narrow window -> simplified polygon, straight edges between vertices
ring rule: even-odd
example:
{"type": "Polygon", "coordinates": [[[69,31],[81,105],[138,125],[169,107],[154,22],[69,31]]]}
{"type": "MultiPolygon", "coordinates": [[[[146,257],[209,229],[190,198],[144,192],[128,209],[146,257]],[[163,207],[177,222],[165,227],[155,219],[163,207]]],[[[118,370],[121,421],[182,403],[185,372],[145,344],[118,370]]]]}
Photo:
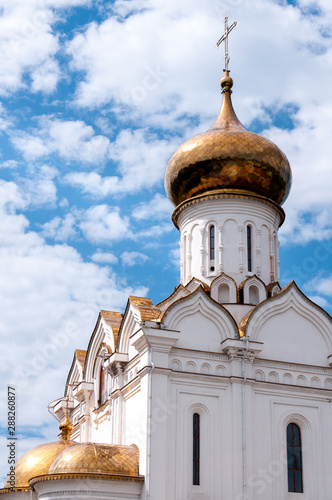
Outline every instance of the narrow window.
{"type": "Polygon", "coordinates": [[[223,284],[219,286],[218,291],[218,302],[222,304],[225,303],[229,303],[230,301],[230,290],[228,285],[227,284],[223,284]]]}
{"type": "Polygon", "coordinates": [[[249,287],[249,304],[256,305],[259,303],[259,291],[257,287],[258,286],[253,285],[249,287]]]}
{"type": "Polygon", "coordinates": [[[288,471],[288,492],[296,492],[303,493],[302,462],[301,439],[301,434],[300,429],[295,423],[290,423],[287,427],[287,449],[288,471]]]}
{"type": "Polygon", "coordinates": [[[210,260],[214,260],[215,258],[215,229],[214,225],[211,225],[210,228],[210,260]]]}
{"type": "Polygon", "coordinates": [[[193,485],[200,485],[200,416],[196,412],[193,416],[193,485]]]}
{"type": "Polygon", "coordinates": [[[99,399],[98,401],[99,405],[103,405],[107,398],[107,382],[106,377],[105,370],[102,366],[100,370],[99,389],[99,399]]]}
{"type": "Polygon", "coordinates": [[[252,233],[251,226],[248,225],[247,228],[247,262],[248,272],[251,272],[252,270],[252,233]]]}

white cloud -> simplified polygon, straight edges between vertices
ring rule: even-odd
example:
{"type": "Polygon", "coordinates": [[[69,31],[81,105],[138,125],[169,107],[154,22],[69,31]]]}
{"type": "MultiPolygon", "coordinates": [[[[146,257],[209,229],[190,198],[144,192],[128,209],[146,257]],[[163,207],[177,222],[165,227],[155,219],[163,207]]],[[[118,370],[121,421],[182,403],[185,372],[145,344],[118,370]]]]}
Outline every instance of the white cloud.
{"type": "MultiPolygon", "coordinates": [[[[174,118],[186,113],[213,116],[217,100],[216,91],[222,67],[223,52],[211,50],[220,34],[224,15],[235,2],[212,1],[208,2],[171,0],[162,4],[156,0],[114,2],[111,10],[119,14],[119,18],[110,18],[99,24],[91,23],[84,32],[78,33],[67,46],[74,68],[85,72],[85,79],[80,82],[77,91],[77,100],[80,105],[96,106],[113,100],[140,108],[150,115],[163,111],[163,119],[170,115],[174,118]],[[132,15],[124,15],[124,10],[132,15]]],[[[310,44],[319,43],[325,48],[331,43],[321,35],[321,28],[329,24],[328,18],[323,17],[319,20],[303,15],[298,8],[264,0],[254,0],[240,3],[234,13],[239,21],[231,40],[232,69],[236,78],[239,67],[244,77],[236,79],[236,86],[247,90],[238,95],[251,99],[245,105],[250,106],[249,113],[256,117],[257,98],[284,102],[286,96],[282,89],[287,87],[287,99],[307,98],[307,92],[312,86],[308,78],[299,86],[299,75],[307,65],[310,44]],[[265,66],[265,79],[256,79],[257,61],[265,66]],[[279,62],[283,64],[282,88],[280,82],[279,62]],[[273,19],[273,23],[267,23],[266,18],[273,19]]],[[[312,64],[319,66],[319,57],[312,64]]]]}
{"type": "Polygon", "coordinates": [[[314,295],[313,296],[309,296],[309,299],[316,303],[317,304],[321,307],[325,309],[332,306],[331,305],[325,298],[324,298],[320,296],[314,295]]]}
{"type": "Polygon", "coordinates": [[[100,250],[96,252],[91,256],[91,260],[94,262],[102,264],[117,264],[118,262],[118,258],[113,254],[108,252],[104,252],[100,250]]]}
{"type": "Polygon", "coordinates": [[[22,209],[26,207],[26,202],[23,197],[17,185],[13,182],[7,182],[1,179],[0,180],[0,211],[5,211],[10,214],[14,213],[18,209],[22,209]]]}
{"type": "Polygon", "coordinates": [[[79,226],[85,236],[90,242],[98,244],[102,243],[106,244],[123,239],[132,237],[129,225],[129,220],[125,217],[121,217],[119,207],[110,207],[106,205],[98,205],[90,208],[83,213],[82,214],[82,219],[79,226]]]}
{"type": "Polygon", "coordinates": [[[96,164],[103,163],[107,159],[110,145],[109,139],[103,136],[96,135],[92,127],[79,120],[61,120],[45,116],[40,119],[40,127],[30,132],[17,131],[12,134],[12,141],[14,145],[24,156],[28,160],[33,160],[49,156],[55,152],[63,159],[67,161],[80,161],[84,163],[96,164]]]}
{"type": "Polygon", "coordinates": [[[168,198],[157,193],[148,203],[143,202],[138,205],[134,210],[132,214],[133,217],[138,220],[142,220],[161,219],[165,218],[170,219],[173,207],[171,203],[168,198]]]}
{"type": "Polygon", "coordinates": [[[15,160],[7,160],[1,163],[0,164],[0,168],[3,168],[14,169],[18,166],[18,162],[15,160]]]}
{"type": "Polygon", "coordinates": [[[40,167],[32,167],[28,173],[28,177],[24,178],[22,177],[19,181],[20,188],[23,196],[30,208],[31,207],[36,207],[44,205],[54,206],[57,198],[57,190],[54,179],[58,176],[58,170],[47,165],[43,165],[40,167]]]}
{"type": "Polygon", "coordinates": [[[52,28],[61,13],[61,9],[82,5],[89,5],[91,0],[1,0],[2,11],[0,19],[0,94],[7,94],[28,86],[25,76],[31,76],[31,90],[49,93],[56,88],[60,75],[55,57],[59,48],[59,42],[57,34],[53,33],[52,28]]]}
{"type": "Polygon", "coordinates": [[[332,238],[332,229],[331,225],[332,209],[332,203],[330,208],[327,203],[322,203],[321,207],[327,206],[326,210],[317,206],[319,193],[317,193],[317,199],[316,206],[307,209],[299,207],[299,211],[296,205],[289,203],[288,208],[286,211],[286,220],[279,233],[279,238],[282,245],[291,245],[298,244],[302,245],[314,240],[319,241],[327,240],[332,238]]]}
{"type": "Polygon", "coordinates": [[[146,229],[143,230],[135,233],[135,239],[150,238],[157,238],[174,230],[174,228],[173,224],[169,223],[164,223],[152,226],[151,226],[146,229]]]}
{"type": "Polygon", "coordinates": [[[35,92],[41,92],[50,93],[55,89],[60,78],[60,71],[59,66],[57,62],[53,60],[48,60],[45,64],[35,69],[32,74],[32,90],[35,92]]]}
{"type": "Polygon", "coordinates": [[[67,183],[74,187],[78,187],[83,193],[89,194],[97,198],[105,197],[111,194],[118,192],[119,178],[115,176],[111,177],[103,177],[99,174],[95,172],[73,172],[66,175],[64,179],[67,183]]]}
{"type": "Polygon", "coordinates": [[[332,297],[332,275],[330,276],[325,276],[323,277],[319,276],[315,278],[306,284],[305,287],[306,290],[310,290],[311,292],[315,292],[321,295],[326,295],[324,296],[332,297]]]}
{"type": "Polygon", "coordinates": [[[130,252],[126,251],[122,253],[121,258],[123,265],[127,266],[132,267],[136,265],[140,265],[144,264],[148,259],[149,261],[149,257],[142,253],[136,251],[130,252]]]}
{"type": "Polygon", "coordinates": [[[76,220],[74,216],[69,213],[62,219],[59,216],[55,217],[50,221],[42,225],[42,233],[44,237],[53,239],[56,241],[67,241],[72,238],[76,235],[75,224],[76,226],[76,220]]]}
{"type": "Polygon", "coordinates": [[[72,172],[66,175],[64,179],[67,183],[82,190],[85,193],[97,198],[105,197],[110,195],[136,192],[143,188],[149,188],[161,183],[164,173],[165,165],[171,153],[174,149],[173,141],[160,140],[156,135],[143,129],[134,131],[126,130],[122,130],[117,137],[115,141],[111,143],[108,150],[109,158],[115,162],[117,166],[117,175],[103,177],[99,174],[94,172],[72,172]]]}

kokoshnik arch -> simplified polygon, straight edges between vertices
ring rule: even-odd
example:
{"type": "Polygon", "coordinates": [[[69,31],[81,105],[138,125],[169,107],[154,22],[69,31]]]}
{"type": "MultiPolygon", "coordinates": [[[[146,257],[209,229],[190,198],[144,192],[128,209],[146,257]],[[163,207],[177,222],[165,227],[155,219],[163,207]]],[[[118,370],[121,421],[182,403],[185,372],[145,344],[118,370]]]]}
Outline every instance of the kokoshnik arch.
{"type": "Polygon", "coordinates": [[[228,36],[236,23],[229,26],[225,19],[225,33],[218,42],[225,41],[225,69],[221,84],[223,100],[220,112],[209,130],[188,140],[174,152],[166,167],[165,184],[167,195],[174,205],[173,221],[181,234],[181,281],[170,296],[155,306],[149,298],[129,297],[124,313],[101,310],[87,350],[76,350],[63,397],[53,403],[52,407],[60,422],[60,439],[33,449],[21,458],[0,493],[8,500],[94,499],[189,500],[199,499],[266,500],[330,500],[332,488],[332,436],[330,430],[332,415],[332,319],[326,312],[308,299],[292,281],[281,290],[278,231],[285,217],[282,207],[291,187],[291,169],[286,156],[274,143],[245,129],[235,114],[231,100],[233,82],[229,73],[228,36]]]}

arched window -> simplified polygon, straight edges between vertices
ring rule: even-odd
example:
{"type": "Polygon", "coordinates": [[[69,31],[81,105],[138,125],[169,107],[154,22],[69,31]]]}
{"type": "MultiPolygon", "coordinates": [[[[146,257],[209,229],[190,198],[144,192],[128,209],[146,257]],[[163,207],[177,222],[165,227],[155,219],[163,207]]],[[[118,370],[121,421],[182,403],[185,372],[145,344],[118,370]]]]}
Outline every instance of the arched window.
{"type": "Polygon", "coordinates": [[[257,305],[259,302],[259,291],[257,287],[258,286],[252,285],[249,288],[249,303],[253,305],[257,305]]]}
{"type": "Polygon", "coordinates": [[[200,416],[198,413],[194,413],[193,416],[193,485],[200,485],[200,416]]]}
{"type": "Polygon", "coordinates": [[[287,449],[288,471],[288,492],[296,492],[303,493],[303,483],[302,460],[301,439],[301,435],[300,428],[295,423],[290,423],[287,427],[287,449]]]}
{"type": "Polygon", "coordinates": [[[230,302],[230,290],[228,285],[226,284],[221,284],[218,289],[218,302],[222,304],[225,303],[225,304],[230,302]]]}
{"type": "Polygon", "coordinates": [[[252,272],[252,229],[250,225],[248,225],[247,228],[247,268],[248,272],[252,272]]]}
{"type": "Polygon", "coordinates": [[[215,226],[213,225],[211,225],[209,231],[209,246],[210,260],[214,260],[215,258],[215,226]]]}

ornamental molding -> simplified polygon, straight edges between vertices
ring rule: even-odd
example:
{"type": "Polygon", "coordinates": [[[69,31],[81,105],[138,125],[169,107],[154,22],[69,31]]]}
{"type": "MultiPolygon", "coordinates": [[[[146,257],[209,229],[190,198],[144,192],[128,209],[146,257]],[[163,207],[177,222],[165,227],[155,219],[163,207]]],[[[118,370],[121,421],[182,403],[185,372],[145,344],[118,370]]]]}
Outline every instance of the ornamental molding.
{"type": "Polygon", "coordinates": [[[237,190],[230,190],[224,189],[219,191],[208,192],[189,199],[184,201],[177,206],[173,212],[172,216],[172,220],[175,226],[179,229],[178,220],[180,215],[183,210],[189,206],[197,204],[202,202],[206,200],[221,199],[238,199],[253,200],[258,201],[273,208],[278,211],[280,218],[280,222],[279,227],[282,225],[285,219],[285,213],[281,206],[269,199],[263,196],[253,193],[252,194],[245,191],[237,190]]]}
{"type": "Polygon", "coordinates": [[[201,359],[213,359],[219,361],[226,361],[229,359],[228,358],[225,354],[221,353],[215,353],[204,351],[198,351],[179,348],[178,348],[173,347],[171,351],[171,354],[175,356],[180,356],[201,359]]]}
{"type": "Polygon", "coordinates": [[[332,368],[316,367],[317,366],[304,365],[292,363],[288,363],[280,361],[272,361],[256,358],[254,363],[255,367],[262,367],[279,369],[288,370],[286,371],[292,370],[298,372],[304,372],[313,374],[318,373],[324,374],[330,376],[332,375],[332,368]]]}
{"type": "Polygon", "coordinates": [[[142,497],[138,494],[124,493],[119,492],[115,493],[107,492],[102,492],[90,490],[87,491],[83,490],[68,490],[66,491],[61,491],[45,493],[39,495],[39,499],[47,498],[68,497],[77,497],[84,496],[91,497],[108,498],[116,500],[120,498],[127,499],[139,499],[142,497]]]}

